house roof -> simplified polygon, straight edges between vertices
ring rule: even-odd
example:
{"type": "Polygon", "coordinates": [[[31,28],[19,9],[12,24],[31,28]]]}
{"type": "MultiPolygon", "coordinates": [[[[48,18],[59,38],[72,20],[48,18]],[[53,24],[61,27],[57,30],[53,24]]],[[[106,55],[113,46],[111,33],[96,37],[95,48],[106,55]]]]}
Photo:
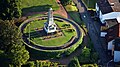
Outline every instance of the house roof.
{"type": "Polygon", "coordinates": [[[111,27],[115,26],[117,23],[118,25],[118,23],[117,19],[108,19],[110,20],[105,20],[106,24],[103,26],[101,26],[101,31],[104,31],[102,32],[106,31],[111,27]]]}
{"type": "Polygon", "coordinates": [[[109,28],[117,24],[118,24],[118,23],[117,19],[108,19],[110,20],[105,20],[106,24],[110,27],[109,28]]]}
{"type": "Polygon", "coordinates": [[[119,23],[115,25],[106,30],[107,31],[107,35],[105,36],[107,40],[107,42],[109,42],[114,39],[118,37],[120,37],[120,24],[119,23]]]}
{"type": "Polygon", "coordinates": [[[99,7],[103,14],[109,13],[112,12],[120,12],[120,0],[98,0],[97,3],[99,7]]]}

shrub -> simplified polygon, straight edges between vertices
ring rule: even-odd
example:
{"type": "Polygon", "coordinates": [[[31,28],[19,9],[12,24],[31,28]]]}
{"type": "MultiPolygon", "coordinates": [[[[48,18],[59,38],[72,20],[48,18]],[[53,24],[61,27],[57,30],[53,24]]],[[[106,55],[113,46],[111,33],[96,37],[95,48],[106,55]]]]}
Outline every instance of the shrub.
{"type": "Polygon", "coordinates": [[[72,29],[67,29],[64,31],[69,32],[74,32],[76,30],[72,29]]]}
{"type": "Polygon", "coordinates": [[[29,67],[34,67],[35,64],[33,63],[35,62],[29,61],[28,63],[29,67]]]}
{"type": "Polygon", "coordinates": [[[77,57],[74,57],[68,65],[68,67],[81,67],[79,63],[79,61],[77,57]]]}

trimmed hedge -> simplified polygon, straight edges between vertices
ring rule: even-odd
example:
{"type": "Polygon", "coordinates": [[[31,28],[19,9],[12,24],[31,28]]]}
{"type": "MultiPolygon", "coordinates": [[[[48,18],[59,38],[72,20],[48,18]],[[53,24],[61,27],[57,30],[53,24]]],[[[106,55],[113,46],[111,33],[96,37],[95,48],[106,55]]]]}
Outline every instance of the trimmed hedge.
{"type": "MultiPolygon", "coordinates": [[[[29,45],[29,48],[26,48],[29,50],[31,58],[40,59],[44,59],[48,58],[46,59],[52,58],[50,59],[55,58],[57,58],[65,56],[70,54],[82,43],[83,39],[83,31],[73,20],[73,23],[77,25],[81,31],[80,34],[80,38],[75,44],[70,46],[70,47],[64,49],[56,50],[41,50],[31,46],[24,42],[28,47],[29,45]]],[[[20,28],[20,30],[22,26],[28,22],[23,22],[25,23],[21,25],[20,28]]],[[[71,22],[72,22],[72,20],[68,20],[71,22]]],[[[30,19],[30,22],[32,19],[34,18],[30,19]]],[[[23,32],[22,29],[21,32],[23,32]]],[[[76,37],[78,37],[77,35],[76,37]]]]}

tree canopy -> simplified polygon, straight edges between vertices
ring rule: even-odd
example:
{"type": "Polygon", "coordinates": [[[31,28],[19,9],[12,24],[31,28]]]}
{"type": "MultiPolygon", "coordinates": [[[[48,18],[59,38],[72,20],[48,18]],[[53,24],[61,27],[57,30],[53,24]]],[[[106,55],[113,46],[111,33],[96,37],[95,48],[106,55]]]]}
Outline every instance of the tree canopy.
{"type": "Polygon", "coordinates": [[[66,6],[67,5],[72,4],[72,0],[60,0],[62,4],[66,6]]]}
{"type": "Polygon", "coordinates": [[[3,50],[4,52],[5,55],[6,53],[7,58],[11,60],[6,62],[8,62],[12,64],[17,66],[21,66],[21,65],[26,63],[26,62],[29,58],[29,52],[25,49],[25,45],[24,47],[21,37],[21,34],[18,28],[17,27],[16,25],[15,27],[14,21],[7,21],[9,20],[5,21],[0,20],[0,47],[1,45],[0,50],[3,50]]]}
{"type": "Polygon", "coordinates": [[[15,27],[14,21],[4,21],[0,20],[0,47],[1,45],[0,49],[5,51],[6,53],[9,49],[10,51],[10,48],[14,45],[18,44],[18,45],[22,43],[21,36],[21,34],[16,26],[15,27]]]}
{"type": "Polygon", "coordinates": [[[10,20],[14,18],[17,18],[21,16],[20,2],[20,0],[0,0],[0,19],[5,20],[10,20]]]}

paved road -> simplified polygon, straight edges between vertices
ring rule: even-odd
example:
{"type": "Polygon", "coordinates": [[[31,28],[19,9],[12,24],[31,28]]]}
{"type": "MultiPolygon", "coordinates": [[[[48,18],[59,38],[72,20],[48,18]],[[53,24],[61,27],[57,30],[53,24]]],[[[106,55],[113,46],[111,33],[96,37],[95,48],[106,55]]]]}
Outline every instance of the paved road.
{"type": "MultiPolygon", "coordinates": [[[[58,46],[54,47],[50,47],[40,46],[41,45],[37,46],[39,45],[34,45],[33,43],[29,41],[28,36],[27,38],[24,34],[22,37],[23,40],[26,44],[27,45],[32,48],[39,50],[56,50],[65,49],[72,46],[73,45],[79,41],[79,38],[80,40],[82,36],[83,38],[83,33],[80,27],[73,21],[69,20],[65,18],[54,16],[54,18],[56,18],[60,19],[64,21],[66,21],[74,26],[75,29],[77,33],[78,34],[74,37],[76,38],[72,41],[73,42],[69,44],[65,44],[61,46],[56,47],[58,46]]],[[[24,29],[29,22],[35,19],[34,17],[33,19],[29,19],[24,22],[20,27],[21,32],[23,33],[24,29]]],[[[42,16],[42,19],[43,18],[47,18],[47,16],[42,16]]],[[[41,17],[37,17],[40,18],[41,18],[41,17]]]]}
{"type": "Polygon", "coordinates": [[[107,55],[105,50],[103,48],[100,41],[100,37],[98,33],[94,24],[94,21],[91,17],[87,10],[87,9],[81,0],[73,0],[74,2],[77,6],[77,8],[78,8],[82,19],[85,23],[88,30],[89,35],[91,39],[94,44],[95,51],[96,50],[99,54],[100,60],[102,61],[99,63],[105,66],[106,64],[110,59],[108,55],[107,55]]]}

